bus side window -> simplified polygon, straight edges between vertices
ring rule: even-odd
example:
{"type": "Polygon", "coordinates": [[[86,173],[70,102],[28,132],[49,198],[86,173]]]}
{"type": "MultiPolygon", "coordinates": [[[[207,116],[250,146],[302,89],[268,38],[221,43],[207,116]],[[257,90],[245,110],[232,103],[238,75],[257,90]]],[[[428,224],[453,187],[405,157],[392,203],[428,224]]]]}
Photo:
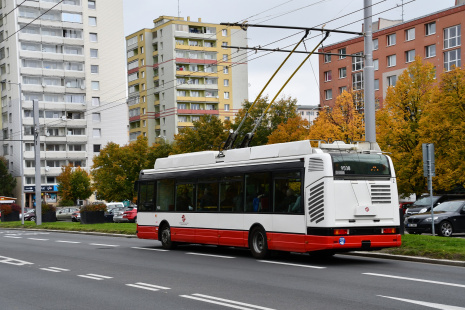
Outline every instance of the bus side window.
{"type": "Polygon", "coordinates": [[[175,189],[174,185],[174,180],[170,179],[166,179],[162,180],[157,180],[157,194],[156,207],[156,211],[174,211],[174,195],[175,189]]]}
{"type": "Polygon", "coordinates": [[[300,172],[294,172],[278,173],[274,175],[273,190],[274,188],[274,213],[303,213],[303,207],[301,195],[302,193],[300,172]]]}
{"type": "Polygon", "coordinates": [[[243,207],[242,186],[243,182],[241,177],[234,177],[234,179],[230,178],[230,179],[223,180],[220,184],[220,212],[242,212],[243,207]]]}
{"type": "Polygon", "coordinates": [[[151,181],[153,182],[140,182],[139,185],[139,198],[137,204],[138,202],[138,211],[140,212],[144,212],[144,211],[148,212],[153,211],[155,210],[154,205],[154,200],[155,182],[151,181]]]}
{"type": "Polygon", "coordinates": [[[249,174],[246,174],[245,178],[246,192],[245,212],[269,212],[269,201],[270,185],[271,177],[270,173],[253,173],[249,174]]]}
{"type": "Polygon", "coordinates": [[[197,207],[197,211],[216,212],[218,211],[218,204],[219,200],[218,189],[218,183],[198,183],[198,188],[197,192],[198,200],[197,207]]]}
{"type": "Polygon", "coordinates": [[[176,211],[181,211],[185,212],[194,211],[195,203],[194,204],[195,185],[193,184],[178,184],[176,188],[176,211]]]}

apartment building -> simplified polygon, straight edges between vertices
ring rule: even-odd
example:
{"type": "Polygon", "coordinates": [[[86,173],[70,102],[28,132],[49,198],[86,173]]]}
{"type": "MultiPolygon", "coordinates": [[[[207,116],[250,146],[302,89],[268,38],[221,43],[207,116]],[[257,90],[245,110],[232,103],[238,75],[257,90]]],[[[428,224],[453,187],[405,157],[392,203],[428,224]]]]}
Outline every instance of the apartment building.
{"type": "Polygon", "coordinates": [[[127,49],[128,99],[129,121],[130,127],[129,140],[134,142],[140,134],[147,137],[150,145],[161,137],[171,142],[180,128],[191,126],[201,115],[208,114],[218,116],[221,120],[232,119],[248,95],[247,59],[246,51],[226,48],[225,46],[247,46],[246,32],[238,27],[230,27],[198,21],[185,20],[181,17],[161,16],[154,20],[154,29],[142,29],[126,37],[127,49]]]}
{"type": "Polygon", "coordinates": [[[313,125],[314,120],[315,121],[319,114],[320,108],[319,106],[311,105],[298,105],[297,108],[297,114],[299,114],[301,118],[308,121],[310,126],[313,125]]]}
{"type": "MultiPolygon", "coordinates": [[[[373,24],[373,53],[375,98],[378,108],[386,96],[388,86],[395,86],[399,75],[414,61],[415,57],[420,56],[424,61],[434,64],[438,78],[443,72],[451,70],[455,66],[461,66],[462,51],[461,46],[461,34],[462,24],[465,19],[465,6],[462,0],[458,0],[454,7],[440,11],[408,21],[389,21],[380,19],[373,24]]],[[[363,36],[326,46],[318,51],[322,52],[335,53],[342,55],[320,55],[319,60],[320,93],[322,94],[320,106],[334,106],[336,97],[345,90],[363,90],[363,62],[364,40],[363,36]],[[359,55],[361,57],[346,57],[345,54],[359,55]]]]}
{"type": "Polygon", "coordinates": [[[110,141],[125,145],[128,140],[128,121],[126,103],[126,85],[124,49],[123,8],[123,0],[44,0],[19,2],[12,0],[0,0],[0,11],[3,16],[0,20],[0,61],[2,132],[0,154],[8,160],[10,172],[17,178],[16,197],[27,206],[33,206],[35,185],[33,100],[39,100],[41,184],[43,198],[50,203],[57,203],[57,177],[61,172],[61,167],[70,163],[89,170],[92,165],[93,156],[110,141]]]}

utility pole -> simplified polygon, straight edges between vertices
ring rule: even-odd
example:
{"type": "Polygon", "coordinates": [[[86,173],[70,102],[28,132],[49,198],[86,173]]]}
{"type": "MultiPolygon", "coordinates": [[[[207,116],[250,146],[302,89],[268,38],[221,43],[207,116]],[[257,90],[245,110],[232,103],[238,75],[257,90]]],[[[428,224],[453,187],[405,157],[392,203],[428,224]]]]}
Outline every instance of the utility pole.
{"type": "Polygon", "coordinates": [[[35,185],[36,207],[35,211],[36,215],[36,225],[42,225],[41,198],[41,177],[40,168],[41,170],[40,161],[40,138],[39,115],[39,104],[38,100],[33,100],[33,105],[34,127],[34,139],[35,161],[35,185]]]}
{"type": "Polygon", "coordinates": [[[364,58],[365,56],[363,74],[364,85],[365,131],[365,140],[369,142],[376,142],[375,108],[374,83],[373,51],[372,32],[372,0],[364,0],[364,58]]]}

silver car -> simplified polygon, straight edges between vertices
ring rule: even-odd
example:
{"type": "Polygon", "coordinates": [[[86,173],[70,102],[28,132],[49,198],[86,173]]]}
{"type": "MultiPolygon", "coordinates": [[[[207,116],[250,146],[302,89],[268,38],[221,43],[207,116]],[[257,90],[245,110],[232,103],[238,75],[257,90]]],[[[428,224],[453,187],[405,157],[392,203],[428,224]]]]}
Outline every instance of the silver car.
{"type": "Polygon", "coordinates": [[[65,207],[56,210],[56,216],[57,220],[60,220],[71,219],[72,214],[75,212],[80,210],[79,208],[75,207],[65,207]]]}
{"type": "Polygon", "coordinates": [[[111,210],[111,211],[113,214],[113,222],[117,223],[124,222],[128,222],[128,220],[124,218],[123,217],[124,211],[126,211],[126,208],[124,207],[118,207],[111,210]]]}

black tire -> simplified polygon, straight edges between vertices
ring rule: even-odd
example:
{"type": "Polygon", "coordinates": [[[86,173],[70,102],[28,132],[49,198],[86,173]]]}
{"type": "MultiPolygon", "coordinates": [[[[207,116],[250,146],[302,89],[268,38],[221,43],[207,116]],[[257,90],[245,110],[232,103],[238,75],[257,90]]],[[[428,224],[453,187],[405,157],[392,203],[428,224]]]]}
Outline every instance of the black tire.
{"type": "Polygon", "coordinates": [[[266,233],[264,229],[260,227],[256,227],[251,231],[249,239],[249,247],[254,258],[260,259],[264,259],[268,257],[270,253],[270,251],[268,250],[266,233]]]}
{"type": "Polygon", "coordinates": [[[136,216],[133,221],[133,223],[137,223],[137,216],[136,216]]]}
{"type": "Polygon", "coordinates": [[[175,243],[171,241],[171,235],[170,226],[166,224],[162,226],[162,227],[160,230],[160,240],[164,249],[170,250],[175,248],[176,246],[176,244],[175,243]]]}
{"type": "Polygon", "coordinates": [[[438,235],[440,236],[447,237],[451,237],[453,233],[453,228],[452,224],[448,221],[443,221],[437,226],[439,227],[438,231],[438,235]]]}
{"type": "Polygon", "coordinates": [[[37,217],[33,216],[31,218],[30,216],[30,221],[34,221],[35,223],[36,218],[37,217]]]}

